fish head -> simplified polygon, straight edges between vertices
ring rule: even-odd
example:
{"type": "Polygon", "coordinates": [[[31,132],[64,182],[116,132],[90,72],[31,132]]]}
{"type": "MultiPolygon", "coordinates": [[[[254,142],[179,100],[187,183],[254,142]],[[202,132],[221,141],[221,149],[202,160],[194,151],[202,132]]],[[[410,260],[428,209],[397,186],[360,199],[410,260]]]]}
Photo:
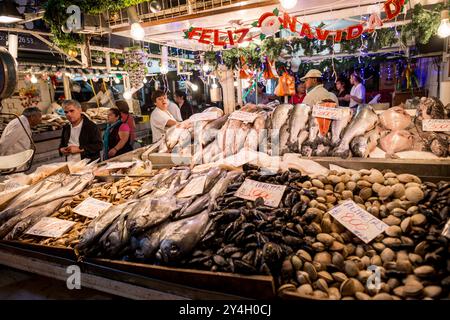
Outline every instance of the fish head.
{"type": "Polygon", "coordinates": [[[166,239],[161,242],[159,251],[157,252],[160,254],[161,258],[164,263],[171,264],[180,261],[185,255],[189,253],[187,249],[189,249],[185,245],[188,241],[184,240],[182,241],[176,242],[171,239],[166,239]]]}

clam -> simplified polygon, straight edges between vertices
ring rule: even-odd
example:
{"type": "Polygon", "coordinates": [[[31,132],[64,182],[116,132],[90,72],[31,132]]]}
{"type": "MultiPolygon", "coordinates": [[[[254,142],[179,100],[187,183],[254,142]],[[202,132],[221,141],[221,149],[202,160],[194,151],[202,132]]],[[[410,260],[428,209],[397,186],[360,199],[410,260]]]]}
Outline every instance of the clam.
{"type": "Polygon", "coordinates": [[[359,270],[357,264],[353,261],[348,260],[344,262],[344,268],[345,272],[349,277],[353,277],[358,275],[359,270]]]}
{"type": "Polygon", "coordinates": [[[333,281],[333,277],[329,272],[325,271],[322,271],[318,272],[318,275],[319,279],[323,279],[324,280],[328,283],[331,283],[333,281]]]}
{"type": "Polygon", "coordinates": [[[324,183],[321,181],[317,179],[312,179],[314,180],[311,180],[312,185],[318,188],[323,189],[324,187],[324,183]]]}
{"type": "Polygon", "coordinates": [[[326,252],[321,252],[317,253],[314,257],[314,262],[317,262],[321,264],[321,265],[326,267],[327,265],[331,264],[332,258],[329,252],[324,251],[326,252]]]}
{"type": "Polygon", "coordinates": [[[317,278],[317,273],[316,269],[313,264],[309,262],[305,262],[304,265],[304,270],[308,275],[310,280],[315,281],[317,278]]]}
{"type": "Polygon", "coordinates": [[[390,226],[397,225],[397,226],[400,225],[401,221],[401,219],[393,215],[390,215],[386,218],[382,219],[382,221],[386,223],[386,224],[390,226]]]}
{"type": "Polygon", "coordinates": [[[394,260],[395,258],[395,252],[393,250],[389,248],[385,248],[381,253],[380,255],[383,262],[389,262],[394,260]]]}
{"type": "Polygon", "coordinates": [[[328,291],[328,287],[327,282],[323,279],[319,279],[313,283],[313,288],[326,292],[328,291]]]}
{"type": "Polygon", "coordinates": [[[310,254],[306,251],[301,249],[297,251],[296,254],[300,259],[305,262],[305,261],[308,262],[312,262],[312,258],[310,254]]]}
{"type": "Polygon", "coordinates": [[[295,292],[297,289],[295,285],[288,283],[290,284],[285,284],[281,286],[280,287],[278,290],[279,293],[285,291],[291,291],[295,292]]]}
{"type": "Polygon", "coordinates": [[[296,274],[296,278],[298,283],[301,285],[306,284],[310,284],[311,282],[311,280],[307,272],[303,271],[298,271],[296,274]]]}
{"type": "Polygon", "coordinates": [[[319,233],[318,235],[317,233],[316,239],[322,243],[327,246],[330,246],[335,240],[332,236],[326,233],[319,233]]]}
{"type": "Polygon", "coordinates": [[[312,295],[313,293],[313,289],[311,285],[309,284],[301,284],[297,289],[297,293],[301,295],[312,295]]]}
{"type": "Polygon", "coordinates": [[[434,275],[435,271],[435,269],[431,266],[427,265],[423,265],[414,269],[414,274],[418,276],[419,277],[428,277],[434,275]]]}
{"type": "Polygon", "coordinates": [[[418,187],[411,187],[406,189],[405,194],[406,198],[410,201],[417,203],[424,198],[424,194],[422,190],[418,187]]]}
{"type": "Polygon", "coordinates": [[[399,174],[398,176],[397,174],[397,179],[402,183],[407,183],[411,182],[422,183],[422,181],[417,176],[410,174],[399,174]]]}
{"type": "Polygon", "coordinates": [[[345,200],[352,199],[353,197],[353,192],[348,190],[344,190],[346,191],[342,191],[342,196],[343,200],[345,200]]]}
{"type": "Polygon", "coordinates": [[[423,289],[423,285],[420,282],[416,281],[410,281],[406,283],[404,287],[404,295],[409,297],[413,297],[417,296],[421,294],[423,289]]]}
{"type": "Polygon", "coordinates": [[[383,244],[384,244],[389,247],[392,247],[397,246],[401,244],[401,240],[397,238],[391,237],[387,237],[382,240],[383,244]]]}
{"type": "Polygon", "coordinates": [[[341,299],[341,295],[338,288],[332,287],[328,289],[328,291],[329,299],[334,300],[339,300],[341,299]]]}
{"type": "Polygon", "coordinates": [[[355,295],[356,299],[359,300],[371,300],[371,297],[367,294],[363,292],[356,292],[355,295]]]}
{"type": "Polygon", "coordinates": [[[343,282],[349,278],[343,273],[341,272],[335,272],[331,274],[334,280],[338,282],[343,282]]]}
{"type": "Polygon", "coordinates": [[[411,219],[412,218],[408,217],[402,221],[400,225],[400,227],[403,233],[409,233],[409,232],[411,229],[411,219]]]}
{"type": "Polygon", "coordinates": [[[371,299],[376,300],[393,300],[392,296],[390,294],[386,293],[381,293],[377,294],[371,299]]]}
{"type": "Polygon", "coordinates": [[[414,226],[421,226],[426,223],[427,220],[425,215],[418,213],[420,214],[415,214],[411,217],[411,221],[414,226]]]}
{"type": "Polygon", "coordinates": [[[318,299],[326,299],[328,298],[328,294],[327,293],[320,290],[316,290],[313,292],[313,296],[318,299]]]}
{"type": "Polygon", "coordinates": [[[433,286],[427,286],[423,289],[423,293],[425,297],[433,298],[433,299],[438,297],[440,296],[442,292],[442,288],[439,286],[435,286],[431,285],[433,286]]]}
{"type": "Polygon", "coordinates": [[[348,181],[345,186],[347,190],[351,191],[355,190],[356,186],[357,186],[356,182],[352,181],[348,181]]]}
{"type": "Polygon", "coordinates": [[[364,292],[364,286],[357,280],[353,278],[349,278],[341,284],[340,288],[340,292],[342,296],[352,296],[357,292],[364,292]]]}
{"type": "Polygon", "coordinates": [[[404,185],[400,183],[397,183],[392,186],[393,192],[394,197],[398,199],[402,198],[405,194],[405,192],[406,190],[404,185]]]}
{"type": "Polygon", "coordinates": [[[385,199],[389,198],[394,192],[394,191],[393,187],[389,186],[381,186],[377,192],[379,196],[382,200],[385,199]]]}
{"type": "Polygon", "coordinates": [[[402,228],[396,225],[390,225],[385,231],[386,234],[391,237],[399,237],[402,233],[402,228]]]}
{"type": "Polygon", "coordinates": [[[294,255],[291,258],[291,262],[293,266],[296,271],[301,270],[302,266],[303,266],[303,262],[302,261],[298,256],[294,255]]]}

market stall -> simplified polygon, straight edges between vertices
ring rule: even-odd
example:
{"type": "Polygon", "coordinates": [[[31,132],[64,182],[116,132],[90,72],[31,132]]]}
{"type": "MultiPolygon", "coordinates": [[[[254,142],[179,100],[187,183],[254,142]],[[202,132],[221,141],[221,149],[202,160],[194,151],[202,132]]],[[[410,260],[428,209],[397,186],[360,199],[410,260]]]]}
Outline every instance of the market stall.
{"type": "MultiPolygon", "coordinates": [[[[143,42],[123,49],[95,46],[79,33],[52,32],[55,43],[72,45],[71,52],[83,65],[79,74],[94,89],[95,72],[85,74],[93,60],[101,64],[93,52],[106,52],[104,77],[110,84],[123,81],[120,94],[127,100],[147,86],[167,92],[181,89],[193,95],[201,88],[207,97],[203,110],[165,130],[161,140],[99,163],[84,161],[40,165],[34,173],[10,175],[0,184],[0,263],[18,269],[64,280],[66,267],[74,265],[81,267],[84,286],[133,299],[243,299],[366,300],[448,299],[450,295],[450,219],[450,110],[444,77],[425,76],[425,70],[436,63],[409,55],[421,43],[427,43],[438,30],[441,6],[390,0],[380,3],[366,0],[358,9],[358,19],[344,7],[335,8],[337,20],[327,21],[327,10],[307,7],[301,16],[295,2],[283,1],[274,9],[271,4],[246,8],[246,18],[226,25],[216,22],[242,11],[226,8],[204,20],[198,15],[185,30],[182,23],[169,31],[164,23],[155,26],[144,9],[145,0],[133,7],[108,7],[107,1],[87,13],[96,14],[101,9],[112,9],[107,18],[114,33],[143,42]],[[320,77],[327,87],[340,75],[358,70],[372,93],[357,108],[344,107],[330,94],[314,103],[290,103],[297,82],[311,69],[321,68],[320,77]],[[152,34],[160,52],[154,54],[146,44],[145,34],[152,34]],[[433,31],[417,25],[419,18],[433,23],[433,31]],[[199,50],[191,60],[178,52],[184,50],[199,50]],[[258,83],[263,83],[268,91],[259,99],[258,83]],[[169,82],[168,72],[176,72],[177,82],[169,82]],[[180,48],[174,48],[174,39],[180,41],[180,48]],[[246,100],[254,94],[254,103],[246,100]],[[125,11],[128,21],[122,21],[125,11]]],[[[56,115],[57,106],[41,128],[48,131],[35,133],[38,159],[49,160],[56,154],[62,117],[56,115]]],[[[102,127],[103,108],[95,97],[95,107],[84,111],[102,127]]],[[[60,28],[60,20],[47,11],[46,18],[53,30],[60,28]]],[[[448,66],[448,40],[432,57],[444,55],[448,66]]],[[[36,103],[24,77],[26,103],[36,103]]],[[[148,134],[149,121],[136,130],[141,138],[148,134]]],[[[62,76],[66,95],[71,76],[62,76]]]]}

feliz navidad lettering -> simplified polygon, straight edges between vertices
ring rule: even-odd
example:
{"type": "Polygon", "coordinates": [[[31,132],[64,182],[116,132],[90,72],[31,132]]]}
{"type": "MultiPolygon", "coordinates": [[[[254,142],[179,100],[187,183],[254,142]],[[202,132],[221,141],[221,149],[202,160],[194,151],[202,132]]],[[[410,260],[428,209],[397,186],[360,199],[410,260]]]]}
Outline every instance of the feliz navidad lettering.
{"type": "MultiPolygon", "coordinates": [[[[339,42],[343,39],[350,40],[358,38],[365,32],[374,32],[376,27],[382,27],[384,22],[391,20],[398,16],[402,11],[405,0],[387,0],[383,6],[386,17],[383,21],[377,13],[372,13],[367,22],[350,26],[345,29],[333,30],[327,30],[317,27],[311,27],[310,24],[301,22],[295,17],[291,17],[287,12],[280,15],[277,8],[272,12],[265,12],[252,26],[261,28],[260,40],[264,39],[267,36],[273,35],[281,29],[289,29],[291,32],[298,33],[300,37],[307,37],[310,39],[326,40],[329,36],[333,36],[335,42],[339,42]],[[301,29],[297,28],[300,23],[301,29]]],[[[192,27],[185,32],[186,38],[190,40],[195,40],[200,43],[217,46],[234,45],[248,41],[252,41],[255,37],[251,36],[247,37],[251,28],[242,28],[235,30],[228,30],[224,31],[216,29],[203,28],[199,27],[192,27]]]]}

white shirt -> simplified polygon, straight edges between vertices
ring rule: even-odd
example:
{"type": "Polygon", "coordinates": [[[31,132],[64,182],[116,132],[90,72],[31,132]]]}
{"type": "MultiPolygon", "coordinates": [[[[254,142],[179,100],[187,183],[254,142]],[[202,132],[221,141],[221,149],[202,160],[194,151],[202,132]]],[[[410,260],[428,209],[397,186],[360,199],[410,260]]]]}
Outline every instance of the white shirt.
{"type": "MultiPolygon", "coordinates": [[[[364,104],[365,100],[365,88],[363,84],[361,83],[360,83],[357,85],[352,87],[350,94],[352,96],[354,96],[360,99],[362,99],[362,104],[364,104]]],[[[359,104],[359,103],[352,99],[350,99],[349,107],[351,108],[354,107],[359,104]]]]}
{"type": "MultiPolygon", "coordinates": [[[[79,139],[82,127],[83,121],[83,120],[75,127],[70,124],[71,129],[70,133],[70,137],[68,142],[68,146],[78,146],[79,148],[79,139]]],[[[76,153],[74,154],[70,154],[67,156],[67,160],[70,161],[81,161],[81,155],[80,153],[76,153]]]]}
{"type": "Polygon", "coordinates": [[[18,119],[16,118],[9,122],[2,134],[0,141],[0,155],[10,155],[18,153],[26,150],[31,149],[31,143],[29,138],[32,134],[31,130],[30,125],[27,118],[22,114],[18,119]],[[20,119],[22,123],[25,128],[26,132],[18,120],[20,119]]]}
{"type": "Polygon", "coordinates": [[[170,114],[174,117],[176,121],[180,122],[184,120],[182,118],[181,116],[180,107],[179,109],[178,105],[171,101],[169,101],[169,103],[168,110],[170,114]]]}
{"type": "Polygon", "coordinates": [[[160,140],[164,134],[166,125],[169,120],[172,120],[176,121],[175,119],[170,112],[161,110],[157,106],[152,113],[150,118],[153,142],[156,142],[160,140]]]}
{"type": "Polygon", "coordinates": [[[307,93],[302,103],[306,104],[310,106],[313,106],[325,99],[330,99],[334,101],[338,104],[338,101],[337,96],[325,89],[322,84],[316,86],[308,92],[307,93]]]}

